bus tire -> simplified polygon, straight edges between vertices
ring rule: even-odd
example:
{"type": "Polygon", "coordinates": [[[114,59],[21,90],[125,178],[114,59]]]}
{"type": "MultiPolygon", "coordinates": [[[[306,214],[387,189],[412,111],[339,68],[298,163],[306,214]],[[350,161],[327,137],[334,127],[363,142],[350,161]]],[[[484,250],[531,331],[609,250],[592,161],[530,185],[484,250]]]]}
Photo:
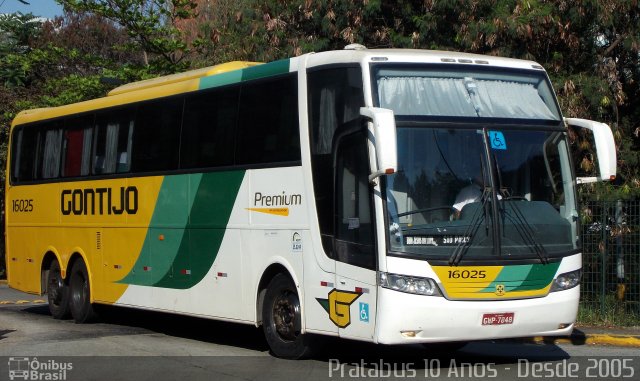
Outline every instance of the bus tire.
{"type": "Polygon", "coordinates": [[[51,264],[48,272],[46,289],[49,309],[51,314],[54,319],[66,319],[70,317],[69,296],[69,288],[64,279],[62,278],[60,266],[57,260],[53,260],[51,264]]]}
{"type": "Polygon", "coordinates": [[[73,265],[70,275],[69,284],[69,302],[71,314],[77,324],[90,322],[96,318],[96,314],[90,301],[90,285],[88,273],[86,266],[83,260],[77,260],[73,265]]]}
{"type": "Polygon", "coordinates": [[[264,334],[273,355],[277,357],[291,359],[299,359],[311,355],[310,336],[301,334],[301,307],[296,287],[287,275],[280,273],[275,276],[268,285],[262,310],[262,318],[264,334]]]}

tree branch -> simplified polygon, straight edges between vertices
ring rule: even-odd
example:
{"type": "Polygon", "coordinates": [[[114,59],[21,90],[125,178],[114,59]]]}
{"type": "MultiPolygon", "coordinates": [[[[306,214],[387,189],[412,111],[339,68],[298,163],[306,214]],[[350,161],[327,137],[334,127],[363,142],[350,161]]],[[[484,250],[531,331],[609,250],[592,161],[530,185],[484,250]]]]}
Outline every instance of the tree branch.
{"type": "Polygon", "coordinates": [[[624,38],[624,34],[620,34],[612,44],[604,51],[603,56],[606,57],[610,55],[611,53],[616,47],[624,38]]]}

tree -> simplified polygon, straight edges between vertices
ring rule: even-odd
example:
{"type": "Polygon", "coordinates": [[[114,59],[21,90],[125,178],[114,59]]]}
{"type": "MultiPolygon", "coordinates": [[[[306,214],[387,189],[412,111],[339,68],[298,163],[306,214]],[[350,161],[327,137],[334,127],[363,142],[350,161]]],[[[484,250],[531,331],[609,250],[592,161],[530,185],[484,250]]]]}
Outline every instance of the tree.
{"type": "MultiPolygon", "coordinates": [[[[216,34],[216,51],[227,51],[236,58],[270,60],[317,50],[340,49],[347,44],[356,42],[371,47],[421,48],[460,51],[535,60],[547,69],[557,92],[564,115],[604,121],[612,127],[619,150],[619,181],[614,185],[585,186],[580,188],[586,196],[609,194],[613,198],[640,196],[640,8],[637,0],[547,0],[497,0],[415,1],[365,0],[339,1],[327,0],[255,1],[244,1],[242,10],[229,9],[230,14],[209,22],[216,34]]],[[[577,135],[571,135],[577,138],[573,145],[582,149],[576,151],[578,165],[587,170],[595,170],[593,147],[577,135]]]]}
{"type": "Polygon", "coordinates": [[[189,66],[189,59],[194,52],[194,45],[186,43],[184,32],[176,26],[179,21],[195,17],[196,2],[192,0],[58,0],[65,8],[77,12],[87,12],[108,19],[124,28],[131,39],[125,46],[130,51],[141,51],[145,63],[151,66],[153,71],[161,73],[169,73],[184,69],[189,66]]]}

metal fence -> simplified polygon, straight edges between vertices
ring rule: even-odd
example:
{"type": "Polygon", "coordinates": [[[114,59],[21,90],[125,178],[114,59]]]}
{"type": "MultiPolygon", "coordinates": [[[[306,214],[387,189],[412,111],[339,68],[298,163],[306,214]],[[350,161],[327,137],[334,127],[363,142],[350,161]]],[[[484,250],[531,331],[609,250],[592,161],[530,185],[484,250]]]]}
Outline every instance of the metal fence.
{"type": "Polygon", "coordinates": [[[640,200],[632,201],[591,201],[583,204],[581,208],[583,254],[583,270],[581,304],[581,309],[595,316],[594,320],[627,325],[640,325],[640,200]]]}

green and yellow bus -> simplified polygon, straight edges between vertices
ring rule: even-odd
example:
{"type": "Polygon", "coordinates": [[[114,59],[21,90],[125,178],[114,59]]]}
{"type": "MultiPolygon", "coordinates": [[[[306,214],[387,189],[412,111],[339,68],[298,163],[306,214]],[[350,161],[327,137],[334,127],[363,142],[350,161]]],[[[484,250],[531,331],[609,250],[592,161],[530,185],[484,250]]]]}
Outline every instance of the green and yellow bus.
{"type": "Polygon", "coordinates": [[[572,331],[578,307],[581,260],[575,187],[578,182],[608,180],[615,176],[615,148],[609,127],[596,122],[563,118],[545,70],[535,62],[448,52],[413,50],[370,50],[356,45],[343,50],[311,54],[270,63],[234,62],[118,87],[102,98],[55,108],[21,111],[12,124],[6,186],[6,243],[9,286],[30,293],[47,294],[51,314],[58,319],[72,317],[80,324],[95,317],[94,304],[120,305],[262,326],[274,355],[296,359],[308,353],[314,333],[387,344],[453,342],[534,335],[563,335],[572,331]],[[599,177],[576,179],[570,160],[567,123],[592,130],[598,149],[599,177]]]}

